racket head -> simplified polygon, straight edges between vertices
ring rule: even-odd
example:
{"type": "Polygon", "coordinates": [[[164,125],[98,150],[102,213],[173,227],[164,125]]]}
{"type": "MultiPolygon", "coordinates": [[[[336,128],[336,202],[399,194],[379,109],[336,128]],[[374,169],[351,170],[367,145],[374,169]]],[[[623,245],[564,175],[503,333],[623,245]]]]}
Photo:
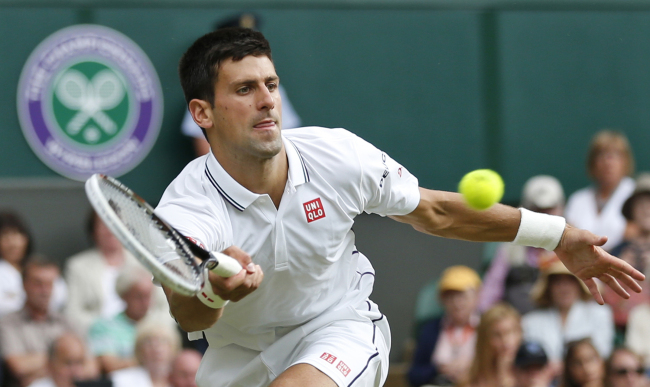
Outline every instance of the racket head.
{"type": "Polygon", "coordinates": [[[95,174],[86,181],[85,188],[86,194],[93,208],[106,225],[127,249],[153,274],[156,279],[177,293],[189,296],[195,295],[201,288],[203,284],[202,266],[198,263],[187,240],[173,228],[155,214],[153,208],[141,198],[127,187],[114,178],[101,174],[95,174]]]}

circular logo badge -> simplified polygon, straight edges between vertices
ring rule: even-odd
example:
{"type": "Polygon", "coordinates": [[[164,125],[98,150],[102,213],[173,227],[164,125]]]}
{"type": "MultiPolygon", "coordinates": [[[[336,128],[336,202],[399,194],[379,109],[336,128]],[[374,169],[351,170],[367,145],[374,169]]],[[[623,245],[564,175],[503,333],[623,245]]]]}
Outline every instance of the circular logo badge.
{"type": "Polygon", "coordinates": [[[163,110],[163,100],[160,82],[153,66],[143,51],[128,37],[110,28],[94,25],[77,25],[60,30],[47,38],[37,47],[26,62],[19,81],[17,103],[20,122],[24,134],[31,147],[41,160],[56,172],[75,180],[84,180],[95,173],[119,176],[131,170],[147,156],[159,133],[163,110]]]}

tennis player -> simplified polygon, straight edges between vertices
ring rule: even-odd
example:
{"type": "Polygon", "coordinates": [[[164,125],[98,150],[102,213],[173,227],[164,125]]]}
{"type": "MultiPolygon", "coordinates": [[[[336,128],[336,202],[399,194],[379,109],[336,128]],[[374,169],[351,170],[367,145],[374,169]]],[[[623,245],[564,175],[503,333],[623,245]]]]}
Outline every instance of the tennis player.
{"type": "Polygon", "coordinates": [[[223,252],[239,260],[245,269],[227,280],[212,273],[198,297],[186,297],[166,289],[172,314],[187,332],[204,332],[209,344],[196,378],[201,387],[234,386],[381,386],[387,377],[391,336],[386,318],[370,299],[375,273],[368,259],[356,249],[352,227],[355,217],[363,212],[389,216],[427,234],[476,241],[507,241],[554,250],[570,270],[585,281],[597,302],[603,303],[593,278],[598,278],[624,297],[629,296],[616,280],[639,292],[643,274],[599,248],[607,239],[567,225],[564,219],[499,205],[482,212],[470,210],[458,194],[419,188],[417,179],[384,152],[346,130],[309,127],[280,132],[282,103],[278,90],[279,79],[274,68],[269,44],[260,32],[237,28],[214,31],[198,39],[181,58],[179,70],[182,85],[192,118],[206,133],[212,152],[189,163],[165,191],[156,212],[204,248],[223,252]]]}

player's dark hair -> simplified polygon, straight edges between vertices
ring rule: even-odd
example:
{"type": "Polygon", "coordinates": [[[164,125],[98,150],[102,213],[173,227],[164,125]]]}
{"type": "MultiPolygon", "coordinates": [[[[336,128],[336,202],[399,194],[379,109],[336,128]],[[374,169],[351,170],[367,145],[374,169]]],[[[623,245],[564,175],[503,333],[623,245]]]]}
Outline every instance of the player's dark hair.
{"type": "Polygon", "coordinates": [[[218,77],[218,70],[221,63],[229,58],[236,62],[247,56],[266,56],[272,60],[271,49],[269,43],[261,33],[247,28],[234,27],[221,29],[209,33],[197,39],[181,58],[179,64],[179,76],[187,104],[193,99],[205,100],[214,106],[214,86],[218,77]]]}

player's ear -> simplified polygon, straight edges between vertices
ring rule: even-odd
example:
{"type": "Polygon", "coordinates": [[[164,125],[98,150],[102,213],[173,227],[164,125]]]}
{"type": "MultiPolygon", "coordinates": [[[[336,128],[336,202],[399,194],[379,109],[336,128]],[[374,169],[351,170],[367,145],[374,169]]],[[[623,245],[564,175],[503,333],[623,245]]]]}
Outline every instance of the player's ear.
{"type": "Polygon", "coordinates": [[[213,125],[213,119],[211,105],[209,102],[203,100],[197,99],[192,99],[189,103],[189,111],[197,125],[202,128],[211,128],[213,125]]]}

